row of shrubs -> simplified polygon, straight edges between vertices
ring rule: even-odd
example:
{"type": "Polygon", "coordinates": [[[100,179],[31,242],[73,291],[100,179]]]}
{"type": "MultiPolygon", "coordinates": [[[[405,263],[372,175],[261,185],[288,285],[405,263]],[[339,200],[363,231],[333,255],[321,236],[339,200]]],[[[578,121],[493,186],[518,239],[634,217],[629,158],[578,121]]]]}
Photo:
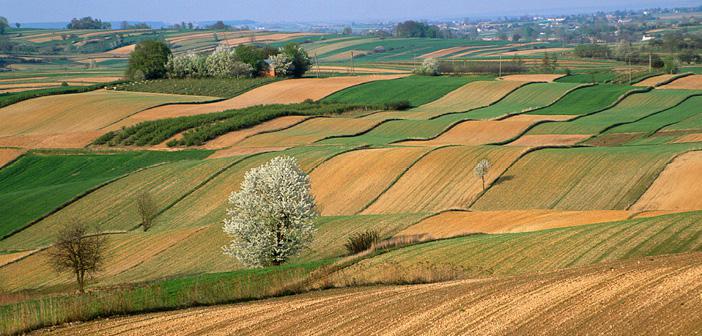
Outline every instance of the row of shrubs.
{"type": "Polygon", "coordinates": [[[205,96],[227,98],[231,98],[259,86],[275,81],[277,79],[270,77],[261,77],[257,78],[243,78],[239,79],[219,78],[200,78],[170,79],[150,80],[133,82],[117,86],[116,90],[175,94],[205,96]]]}
{"type": "Polygon", "coordinates": [[[139,146],[156,145],[184,131],[182,138],[169,141],[167,146],[197,146],[202,145],[206,142],[226,133],[254,126],[261,123],[278,117],[292,115],[327,115],[338,114],[357,109],[371,109],[379,107],[342,103],[307,101],[299,104],[279,105],[263,105],[228,111],[199,115],[156,120],[143,122],[136,125],[111,132],[105,134],[94,141],[94,145],[104,145],[115,146],[119,145],[130,146],[134,145],[139,146]]]}

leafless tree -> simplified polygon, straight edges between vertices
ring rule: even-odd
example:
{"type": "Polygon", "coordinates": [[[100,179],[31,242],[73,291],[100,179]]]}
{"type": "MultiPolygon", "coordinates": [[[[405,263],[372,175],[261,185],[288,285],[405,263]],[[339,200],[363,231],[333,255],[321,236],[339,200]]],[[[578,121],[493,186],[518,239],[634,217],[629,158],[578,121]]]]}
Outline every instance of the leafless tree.
{"type": "Polygon", "coordinates": [[[143,192],[138,195],[136,200],[137,208],[140,217],[142,221],[141,225],[146,232],[152,225],[154,219],[158,213],[158,208],[155,201],[151,195],[151,194],[147,192],[143,192]]]}
{"type": "Polygon", "coordinates": [[[85,293],[85,280],[86,275],[92,276],[102,269],[104,261],[104,255],[106,244],[105,236],[88,234],[89,229],[86,224],[76,219],[71,219],[59,230],[56,243],[49,250],[49,260],[54,269],[58,272],[70,272],[75,275],[78,286],[81,293],[85,293]]]}

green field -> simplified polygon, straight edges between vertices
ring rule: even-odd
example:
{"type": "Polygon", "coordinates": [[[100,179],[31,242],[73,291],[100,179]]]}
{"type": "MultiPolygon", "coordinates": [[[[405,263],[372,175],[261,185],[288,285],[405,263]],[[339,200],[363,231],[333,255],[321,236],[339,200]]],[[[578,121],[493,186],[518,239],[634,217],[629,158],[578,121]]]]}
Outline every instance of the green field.
{"type": "Polygon", "coordinates": [[[634,137],[643,137],[654,133],[669,126],[674,126],[679,123],[691,119],[698,119],[702,111],[702,96],[693,96],[676,106],[658,113],[649,116],[634,122],[621,125],[608,130],[596,138],[590,141],[602,145],[611,145],[616,144],[634,137]],[[619,136],[626,133],[625,137],[619,136]]]}
{"type": "Polygon", "coordinates": [[[537,150],[525,156],[508,169],[503,175],[471,208],[478,210],[537,209],[586,210],[604,209],[623,210],[633,205],[647,189],[669,161],[678,154],[696,148],[692,145],[666,145],[661,146],[611,147],[593,147],[537,150]]]}
{"type": "Polygon", "coordinates": [[[4,214],[0,229],[0,236],[6,236],[22,228],[77,196],[101,184],[138,169],[162,162],[190,159],[201,159],[212,153],[208,151],[188,151],[184,152],[144,152],[92,153],[65,155],[50,155],[38,153],[29,153],[0,171],[0,212],[4,214]]]}
{"type": "Polygon", "coordinates": [[[412,76],[393,80],[377,81],[356,86],[337,92],[325,98],[324,101],[329,101],[359,104],[381,104],[406,100],[410,102],[411,106],[419,106],[431,102],[460,87],[470,82],[478,80],[487,80],[491,77],[483,76],[412,76]]]}
{"type": "Polygon", "coordinates": [[[378,41],[372,41],[343,48],[337,49],[328,53],[317,55],[321,61],[333,63],[334,62],[348,62],[348,59],[339,60],[335,60],[333,56],[350,51],[365,51],[367,54],[363,56],[358,56],[354,59],[360,63],[368,62],[405,60],[414,58],[421,55],[443,49],[460,46],[487,46],[503,45],[507,43],[502,41],[498,42],[472,41],[453,39],[410,38],[389,38],[378,41]],[[385,52],[374,53],[373,49],[380,46],[384,47],[385,52]]]}
{"type": "Polygon", "coordinates": [[[535,83],[526,85],[514,91],[496,103],[490,106],[460,113],[451,113],[427,120],[392,120],[385,122],[363,134],[351,137],[338,137],[324,140],[319,143],[329,144],[364,145],[364,144],[379,145],[410,139],[425,139],[437,136],[452,125],[465,120],[474,119],[486,119],[495,118],[511,114],[518,114],[523,112],[527,109],[536,108],[550,104],[557,100],[569,90],[575,88],[578,84],[544,83],[535,83]]]}
{"type": "Polygon", "coordinates": [[[598,134],[613,126],[620,124],[633,122],[672,107],[680,103],[695,92],[694,91],[682,90],[654,90],[649,92],[633,94],[624,99],[615,106],[606,110],[580,118],[576,120],[565,122],[555,122],[542,124],[529,131],[528,134],[598,134]]]}
{"type": "Polygon", "coordinates": [[[231,98],[257,87],[273,82],[277,78],[265,77],[258,78],[225,79],[207,78],[185,79],[163,79],[128,83],[117,86],[118,90],[142,92],[205,96],[227,98],[231,98]]]}
{"type": "Polygon", "coordinates": [[[630,86],[601,84],[599,85],[584,87],[574,90],[552,105],[547,107],[528,112],[528,114],[545,115],[584,115],[599,111],[610,106],[618,100],[621,96],[635,88],[630,86]]]}
{"type": "Polygon", "coordinates": [[[702,251],[702,227],[698,224],[702,217],[701,212],[692,212],[664,216],[533,232],[469,236],[424,243],[395,250],[360,262],[340,272],[340,276],[363,278],[382,278],[384,274],[393,274],[410,271],[416,268],[434,268],[451,270],[465,277],[471,277],[526,274],[592,264],[610,260],[616,260],[683,252],[702,251]]]}

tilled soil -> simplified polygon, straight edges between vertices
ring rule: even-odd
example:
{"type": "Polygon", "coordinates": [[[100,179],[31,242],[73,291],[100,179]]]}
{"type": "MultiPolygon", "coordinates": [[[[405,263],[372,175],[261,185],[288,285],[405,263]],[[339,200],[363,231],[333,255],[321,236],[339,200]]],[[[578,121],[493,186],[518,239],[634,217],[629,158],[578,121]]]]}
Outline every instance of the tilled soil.
{"type": "Polygon", "coordinates": [[[423,285],[372,287],[321,291],[302,295],[243,304],[191,309],[98,321],[36,332],[35,334],[76,335],[303,335],[327,334],[350,335],[447,335],[460,334],[493,335],[646,335],[652,334],[690,335],[698,333],[702,324],[702,255],[696,253],[611,263],[526,276],[455,281],[423,285]]]}

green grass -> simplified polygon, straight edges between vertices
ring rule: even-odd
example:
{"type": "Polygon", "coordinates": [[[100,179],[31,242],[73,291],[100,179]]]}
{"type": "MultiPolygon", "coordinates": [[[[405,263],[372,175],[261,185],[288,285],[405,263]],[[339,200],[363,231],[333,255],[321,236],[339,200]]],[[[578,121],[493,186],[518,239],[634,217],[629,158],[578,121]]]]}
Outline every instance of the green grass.
{"type": "MultiPolygon", "coordinates": [[[[700,105],[694,105],[690,106],[687,102],[681,105],[687,105],[692,111],[686,111],[687,113],[691,112],[695,113],[689,117],[679,121],[671,125],[665,127],[660,131],[697,131],[702,130],[702,114],[700,110],[700,105]]],[[[699,97],[695,97],[690,99],[691,102],[700,102],[699,97]]]]}
{"type": "Polygon", "coordinates": [[[702,113],[702,96],[694,96],[689,98],[677,106],[649,116],[632,123],[625,124],[612,128],[603,134],[628,133],[649,133],[654,132],[666,126],[671,125],[696,117],[702,113]]]}
{"type": "Polygon", "coordinates": [[[254,126],[263,122],[283,116],[294,115],[327,115],[336,114],[367,107],[342,103],[314,102],[308,103],[281,105],[261,105],[241,109],[198,115],[148,121],[113,132],[108,132],[94,141],[95,145],[123,145],[128,146],[133,145],[142,146],[159,144],[179,133],[184,132],[181,139],[169,141],[168,146],[186,146],[201,145],[208,141],[226,133],[254,126]]]}
{"type": "Polygon", "coordinates": [[[123,315],[185,308],[189,307],[240,302],[270,297],[293,294],[301,290],[294,284],[303,281],[309,273],[323,266],[330,264],[333,260],[319,260],[312,262],[254,269],[245,269],[232,272],[195,275],[94,291],[85,295],[72,295],[67,294],[34,298],[0,306],[0,331],[4,334],[19,333],[43,327],[76,321],[85,321],[117,315],[123,315]]]}
{"type": "Polygon", "coordinates": [[[117,86],[118,90],[144,92],[205,96],[229,98],[239,95],[256,87],[270,83],[276,80],[276,78],[265,77],[261,78],[223,79],[209,78],[187,79],[163,79],[128,83],[117,86]]]}
{"type": "Polygon", "coordinates": [[[608,85],[604,84],[580,88],[569,93],[556,103],[548,107],[529,112],[528,114],[547,115],[582,115],[592,113],[603,109],[611,105],[621,96],[625,93],[635,88],[630,86],[620,85],[608,85]]]}
{"type": "Polygon", "coordinates": [[[480,80],[489,80],[490,78],[486,76],[412,76],[393,80],[372,82],[352,87],[335,93],[324,99],[326,101],[361,104],[381,104],[405,100],[410,102],[411,106],[417,106],[425,104],[435,100],[456,89],[470,82],[480,80]]]}
{"type": "Polygon", "coordinates": [[[548,271],[570,267],[588,265],[605,261],[683,252],[702,251],[702,226],[698,225],[702,218],[702,212],[693,212],[656,217],[533,232],[484,235],[478,235],[442,240],[415,245],[391,251],[363,261],[343,271],[344,274],[362,279],[364,275],[395,274],[418,267],[424,268],[441,267],[452,269],[467,277],[515,275],[548,271]]]}
{"type": "Polygon", "coordinates": [[[598,147],[547,149],[534,151],[523,157],[503,173],[504,177],[490,188],[471,208],[477,210],[544,209],[577,210],[625,210],[635,203],[653,182],[671,159],[679,154],[700,147],[690,144],[623,147],[598,147]]]}
{"type": "Polygon", "coordinates": [[[95,153],[64,155],[51,155],[30,153],[0,170],[0,212],[3,216],[0,226],[0,237],[4,237],[22,228],[77,196],[107,181],[147,166],[162,162],[190,159],[201,159],[212,153],[208,151],[185,151],[183,152],[141,152],[95,153]]]}
{"type": "Polygon", "coordinates": [[[678,104],[694,93],[693,91],[679,90],[654,90],[649,92],[633,94],[624,99],[615,106],[609,109],[571,121],[565,122],[554,122],[542,124],[531,130],[528,134],[598,134],[613,126],[620,124],[633,122],[645,117],[672,107],[678,104]]]}
{"type": "Polygon", "coordinates": [[[489,119],[496,118],[511,114],[518,114],[530,110],[550,105],[559,99],[570,90],[575,88],[581,84],[571,83],[535,83],[521,87],[494,105],[471,111],[468,115],[471,119],[489,119]]]}

